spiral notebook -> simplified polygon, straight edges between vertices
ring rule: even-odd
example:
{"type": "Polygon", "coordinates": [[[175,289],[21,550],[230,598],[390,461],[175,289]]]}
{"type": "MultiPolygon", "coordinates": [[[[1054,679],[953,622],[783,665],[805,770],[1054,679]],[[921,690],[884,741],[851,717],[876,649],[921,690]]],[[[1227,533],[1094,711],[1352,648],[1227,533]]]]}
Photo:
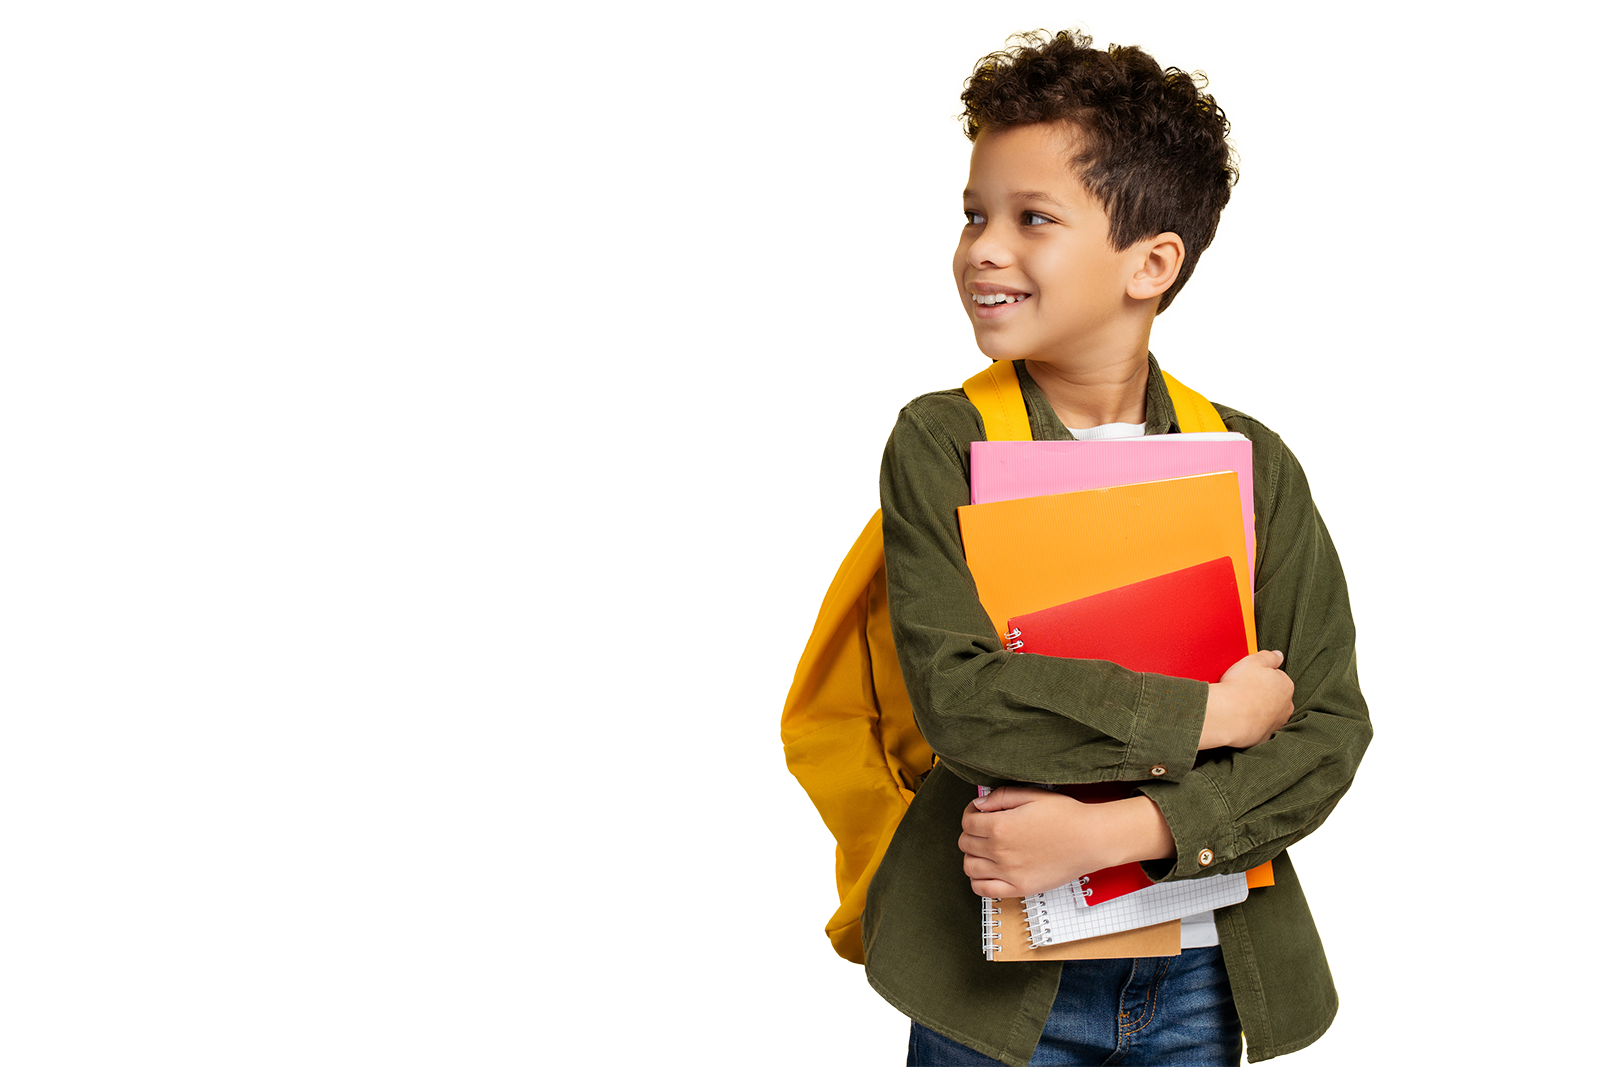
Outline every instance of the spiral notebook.
{"type": "Polygon", "coordinates": [[[1251,653],[1232,560],[1223,556],[1009,619],[1007,646],[1011,651],[1073,658],[1108,660],[1135,671],[1216,682],[1230,666],[1251,653]]]}
{"type": "Polygon", "coordinates": [[[1174,920],[1149,926],[1045,945],[1034,946],[1028,934],[1024,897],[983,899],[983,951],[986,960],[993,962],[1035,962],[1064,960],[1175,956],[1181,951],[1181,920],[1174,920]]]}
{"type": "MultiPolygon", "coordinates": [[[[1033,962],[1056,960],[1148,957],[1177,955],[1181,948],[1181,916],[1148,923],[1141,921],[1132,926],[1101,923],[1104,929],[1052,941],[1035,943],[1029,935],[1028,901],[1035,898],[1012,897],[1008,898],[984,898],[982,902],[982,947],[986,961],[1033,962]]],[[[1105,783],[1103,799],[1110,799],[1116,795],[1117,783],[1105,783]]],[[[979,787],[980,796],[991,791],[986,787],[979,787]]],[[[1086,793],[1094,793],[1097,787],[1086,787],[1086,793]]]]}
{"type": "MultiPolygon", "coordinates": [[[[1094,907],[1086,906],[1073,896],[1074,883],[1023,899],[1026,934],[1031,947],[1039,947],[1153,925],[1243,902],[1249,891],[1244,872],[1156,884],[1094,907]]],[[[997,934],[1006,933],[1002,925],[997,934]]]]}

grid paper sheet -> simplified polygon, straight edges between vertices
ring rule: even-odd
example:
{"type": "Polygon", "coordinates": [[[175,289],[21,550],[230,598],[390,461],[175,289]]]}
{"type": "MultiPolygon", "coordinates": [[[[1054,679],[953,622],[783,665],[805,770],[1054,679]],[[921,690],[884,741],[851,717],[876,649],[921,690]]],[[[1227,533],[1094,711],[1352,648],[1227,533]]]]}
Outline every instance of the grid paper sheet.
{"type": "Polygon", "coordinates": [[[1031,946],[1039,947],[1153,925],[1242,902],[1248,894],[1247,875],[1240,873],[1158,884],[1091,907],[1075,903],[1071,884],[1024,898],[1031,946]]]}

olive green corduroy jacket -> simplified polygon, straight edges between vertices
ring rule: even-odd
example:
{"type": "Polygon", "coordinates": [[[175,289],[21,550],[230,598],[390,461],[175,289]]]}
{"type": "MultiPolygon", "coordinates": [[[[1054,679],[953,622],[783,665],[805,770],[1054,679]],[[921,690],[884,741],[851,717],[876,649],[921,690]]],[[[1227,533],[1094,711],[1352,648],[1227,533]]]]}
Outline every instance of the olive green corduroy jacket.
{"type": "MultiPolygon", "coordinates": [[[[1248,750],[1215,750],[1194,766],[1208,689],[1204,682],[1131,672],[1106,662],[1019,655],[1006,651],[978,600],[963,556],[955,509],[969,502],[970,442],[984,435],[979,415],[959,389],[919,397],[903,410],[885,451],[881,484],[885,550],[893,634],[919,726],[940,759],[905,816],[870,890],[863,922],[868,980],[887,1000],[922,1024],[1006,1063],[1024,1067],[1032,1055],[1057,991],[1061,964],[986,962],[980,948],[981,903],[964,876],[957,841],[962,813],[978,784],[1126,781],[1158,803],[1174,835],[1178,858],[1146,866],[1157,880],[1242,871],[1273,858],[1277,883],[1216,914],[1218,932],[1251,1062],[1290,1052],[1314,1041],[1331,1023],[1338,1001],[1318,935],[1286,849],[1320,825],[1349,786],[1372,732],[1356,674],[1353,624],[1341,567],[1296,458],[1273,432],[1247,415],[1218,405],[1225,424],[1252,440],[1256,521],[1256,618],[1259,647],[1284,651],[1284,669],[1295,681],[1295,714],[1273,738],[1248,750]]],[[[1017,366],[1035,440],[1071,439],[1021,362],[1017,366]]],[[[1177,432],[1170,399],[1152,357],[1147,397],[1146,434],[1177,432]]]]}

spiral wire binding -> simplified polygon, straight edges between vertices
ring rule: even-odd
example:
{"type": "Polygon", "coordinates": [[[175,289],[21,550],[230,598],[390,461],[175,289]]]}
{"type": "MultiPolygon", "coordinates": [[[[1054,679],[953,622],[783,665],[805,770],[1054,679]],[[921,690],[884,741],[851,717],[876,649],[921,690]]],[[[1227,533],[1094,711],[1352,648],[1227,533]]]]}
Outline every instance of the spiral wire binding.
{"type": "Polygon", "coordinates": [[[1030,946],[1036,948],[1050,943],[1050,924],[1047,911],[1042,907],[1044,894],[1029,895],[1024,901],[1024,925],[1028,932],[1030,946]]]}
{"type": "Polygon", "coordinates": [[[986,960],[992,961],[1003,951],[1000,943],[1001,909],[999,899],[984,897],[982,929],[984,955],[986,960]]]}
{"type": "Polygon", "coordinates": [[[1020,629],[1014,627],[1005,633],[1005,648],[1010,651],[1017,652],[1021,652],[1023,648],[1023,643],[1020,629]]]}

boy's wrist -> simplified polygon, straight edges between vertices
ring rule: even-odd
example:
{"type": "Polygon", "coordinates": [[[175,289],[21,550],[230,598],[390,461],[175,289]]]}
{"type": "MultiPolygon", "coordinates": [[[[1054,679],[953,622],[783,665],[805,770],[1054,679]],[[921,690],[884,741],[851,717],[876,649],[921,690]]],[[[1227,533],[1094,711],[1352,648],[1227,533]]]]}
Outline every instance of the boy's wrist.
{"type": "Polygon", "coordinates": [[[1227,702],[1229,693],[1220,683],[1213,682],[1208,685],[1206,709],[1198,747],[1202,751],[1209,749],[1232,745],[1233,737],[1228,731],[1231,724],[1230,711],[1227,702]]]}
{"type": "Polygon", "coordinates": [[[1176,855],[1174,838],[1160,808],[1148,796],[1140,796],[1091,806],[1102,821],[1097,837],[1107,845],[1107,860],[1102,867],[1172,858],[1176,855]]]}

